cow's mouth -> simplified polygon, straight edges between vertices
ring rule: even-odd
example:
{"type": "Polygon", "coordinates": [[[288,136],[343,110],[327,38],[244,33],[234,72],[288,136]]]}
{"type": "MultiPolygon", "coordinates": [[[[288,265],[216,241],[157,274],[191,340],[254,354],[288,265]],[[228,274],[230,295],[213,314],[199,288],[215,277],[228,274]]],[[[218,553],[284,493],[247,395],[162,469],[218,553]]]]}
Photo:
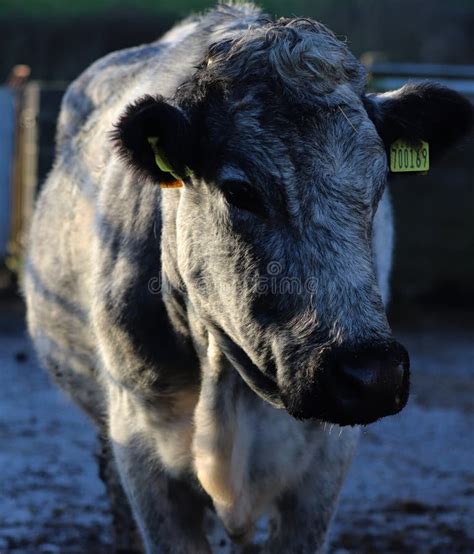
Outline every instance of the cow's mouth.
{"type": "MultiPolygon", "coordinates": [[[[316,420],[339,425],[364,425],[372,423],[383,417],[397,414],[405,407],[409,396],[410,375],[408,355],[404,347],[395,341],[388,341],[378,344],[369,344],[357,349],[333,351],[328,359],[319,369],[316,383],[306,377],[299,377],[296,373],[282,383],[264,373],[252,361],[242,348],[235,343],[221,330],[214,328],[213,332],[226,356],[252,391],[273,407],[286,410],[292,417],[302,420],[316,420]]],[[[270,374],[277,375],[276,369],[270,374]]]]}
{"type": "Polygon", "coordinates": [[[277,409],[285,409],[285,406],[281,398],[278,383],[263,373],[252,361],[242,348],[234,342],[220,329],[213,327],[213,332],[221,348],[228,359],[237,370],[244,381],[249,387],[254,392],[265,401],[277,409]]]}

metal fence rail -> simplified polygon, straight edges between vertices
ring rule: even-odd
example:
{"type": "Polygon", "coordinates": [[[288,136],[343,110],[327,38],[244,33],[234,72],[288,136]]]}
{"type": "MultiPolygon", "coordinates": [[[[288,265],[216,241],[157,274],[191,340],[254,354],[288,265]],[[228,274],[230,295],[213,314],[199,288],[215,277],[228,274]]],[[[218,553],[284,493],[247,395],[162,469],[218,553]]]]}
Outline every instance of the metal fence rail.
{"type": "Polygon", "coordinates": [[[37,82],[31,82],[21,87],[0,86],[0,111],[1,115],[0,136],[0,265],[8,257],[9,267],[16,269],[23,249],[24,239],[32,213],[35,199],[40,186],[52,164],[54,153],[54,136],[60,101],[67,84],[52,86],[37,82]]]}
{"type": "Polygon", "coordinates": [[[368,66],[371,77],[370,84],[371,88],[380,92],[396,89],[402,86],[408,81],[419,81],[429,79],[445,85],[461,93],[474,99],[474,65],[449,65],[427,64],[399,63],[381,63],[377,62],[368,66]]]}
{"type": "Polygon", "coordinates": [[[0,111],[2,124],[0,126],[0,260],[6,257],[8,240],[10,233],[11,209],[11,185],[13,177],[14,164],[15,140],[16,101],[14,92],[10,89],[5,87],[0,87],[0,111]]]}

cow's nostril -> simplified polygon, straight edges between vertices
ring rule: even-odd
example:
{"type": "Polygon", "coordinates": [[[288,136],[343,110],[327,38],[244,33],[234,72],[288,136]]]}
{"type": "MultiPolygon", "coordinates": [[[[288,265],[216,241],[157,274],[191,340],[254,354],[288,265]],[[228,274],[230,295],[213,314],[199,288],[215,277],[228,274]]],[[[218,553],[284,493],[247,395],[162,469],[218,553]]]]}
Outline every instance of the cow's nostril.
{"type": "Polygon", "coordinates": [[[400,363],[393,366],[385,366],[382,364],[374,363],[367,367],[343,366],[340,370],[343,377],[349,384],[360,390],[360,392],[372,390],[381,394],[391,394],[399,389],[403,386],[405,371],[404,364],[400,363]]]}

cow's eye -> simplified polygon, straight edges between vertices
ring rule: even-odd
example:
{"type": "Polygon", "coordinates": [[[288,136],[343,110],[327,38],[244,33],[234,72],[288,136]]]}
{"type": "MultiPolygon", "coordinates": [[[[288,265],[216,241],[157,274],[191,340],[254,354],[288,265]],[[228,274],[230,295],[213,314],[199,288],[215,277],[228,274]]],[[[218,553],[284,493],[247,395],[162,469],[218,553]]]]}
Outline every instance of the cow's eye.
{"type": "Polygon", "coordinates": [[[264,212],[263,203],[259,195],[251,185],[247,181],[238,179],[225,179],[220,184],[220,188],[227,202],[231,205],[239,209],[254,213],[262,216],[264,212]]]}

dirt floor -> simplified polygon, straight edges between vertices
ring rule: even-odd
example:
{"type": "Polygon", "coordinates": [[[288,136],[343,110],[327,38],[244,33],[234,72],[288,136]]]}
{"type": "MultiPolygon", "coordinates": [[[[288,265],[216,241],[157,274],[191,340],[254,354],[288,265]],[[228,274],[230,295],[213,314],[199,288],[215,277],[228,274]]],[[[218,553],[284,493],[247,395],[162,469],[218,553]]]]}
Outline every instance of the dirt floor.
{"type": "MultiPolygon", "coordinates": [[[[359,450],[342,494],[340,505],[331,533],[332,539],[330,552],[334,554],[363,553],[474,553],[474,329],[461,324],[422,322],[396,329],[396,335],[410,350],[413,372],[412,398],[403,413],[370,426],[364,430],[359,450]]],[[[96,440],[92,428],[86,419],[61,393],[54,389],[36,362],[24,330],[21,307],[14,305],[7,309],[0,307],[0,532],[0,553],[68,553],[107,554],[111,552],[110,521],[108,505],[95,463],[96,440]]],[[[229,552],[226,539],[218,538],[216,551],[229,552]]]]}

